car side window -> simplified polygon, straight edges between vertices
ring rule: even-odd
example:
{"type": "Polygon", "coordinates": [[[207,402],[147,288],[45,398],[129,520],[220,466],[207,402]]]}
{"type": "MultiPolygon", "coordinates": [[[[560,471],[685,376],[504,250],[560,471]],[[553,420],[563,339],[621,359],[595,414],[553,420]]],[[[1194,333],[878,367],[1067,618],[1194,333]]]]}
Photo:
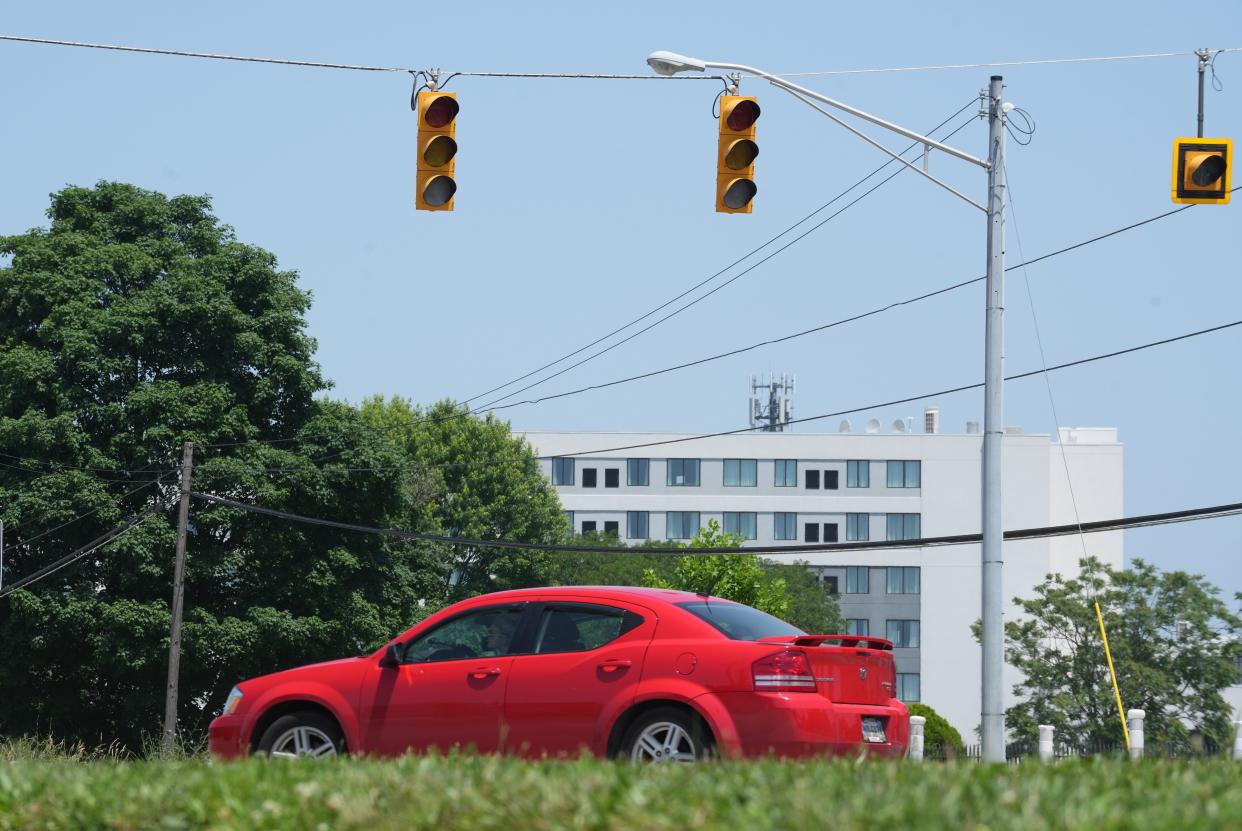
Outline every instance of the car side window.
{"type": "Polygon", "coordinates": [[[541,614],[536,630],[533,652],[537,654],[589,651],[600,647],[614,640],[642,623],[642,617],[630,611],[608,606],[566,604],[545,607],[541,614]]]}
{"type": "Polygon", "coordinates": [[[410,640],[404,647],[403,663],[427,663],[498,656],[508,654],[523,614],[523,607],[508,606],[482,609],[456,617],[410,640]]]}

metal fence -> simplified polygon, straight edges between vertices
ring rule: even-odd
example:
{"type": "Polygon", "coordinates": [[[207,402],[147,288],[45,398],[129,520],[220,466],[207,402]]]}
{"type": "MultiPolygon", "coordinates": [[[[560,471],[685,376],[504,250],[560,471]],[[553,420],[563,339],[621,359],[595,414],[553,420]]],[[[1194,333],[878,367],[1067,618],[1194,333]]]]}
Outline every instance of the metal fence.
{"type": "MultiPolygon", "coordinates": [[[[1144,758],[1186,759],[1230,758],[1232,748],[1227,744],[1218,744],[1209,741],[1185,743],[1157,743],[1148,741],[1144,749],[1144,758]]],[[[1124,743],[1106,742],[1075,743],[1055,742],[1053,748],[1053,759],[1106,757],[1110,758],[1127,758],[1129,753],[1124,743]]],[[[924,746],[923,758],[928,761],[980,761],[982,754],[981,745],[948,746],[941,744],[924,746]]],[[[1006,747],[1006,759],[1009,764],[1021,764],[1025,762],[1039,762],[1038,740],[1009,743],[1006,747]]]]}

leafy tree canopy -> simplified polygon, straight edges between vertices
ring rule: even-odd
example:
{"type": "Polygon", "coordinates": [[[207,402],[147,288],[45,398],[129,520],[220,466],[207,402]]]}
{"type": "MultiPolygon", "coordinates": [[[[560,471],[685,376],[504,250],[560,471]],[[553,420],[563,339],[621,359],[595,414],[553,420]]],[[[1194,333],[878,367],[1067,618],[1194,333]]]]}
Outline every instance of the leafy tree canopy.
{"type": "Polygon", "coordinates": [[[1230,735],[1229,709],[1220,691],[1240,681],[1236,660],[1242,649],[1239,636],[1242,623],[1204,578],[1179,571],[1162,572],[1139,559],[1128,569],[1114,570],[1093,558],[1082,561],[1080,575],[1072,580],[1053,574],[1035,589],[1033,597],[1016,599],[1023,618],[1006,623],[1007,661],[1023,672],[1023,680],[1013,688],[1021,702],[1008,710],[1008,725],[1017,735],[1034,736],[1040,723],[1056,726],[1058,740],[1074,743],[1120,743],[1124,741],[1094,606],[1100,602],[1124,707],[1144,709],[1149,743],[1188,744],[1192,732],[1222,744],[1230,735]]]}
{"type": "Polygon", "coordinates": [[[924,731],[924,742],[926,747],[941,749],[947,757],[951,758],[964,756],[965,750],[961,735],[948,721],[929,705],[922,703],[912,703],[907,706],[910,716],[923,716],[926,720],[924,731]]]}

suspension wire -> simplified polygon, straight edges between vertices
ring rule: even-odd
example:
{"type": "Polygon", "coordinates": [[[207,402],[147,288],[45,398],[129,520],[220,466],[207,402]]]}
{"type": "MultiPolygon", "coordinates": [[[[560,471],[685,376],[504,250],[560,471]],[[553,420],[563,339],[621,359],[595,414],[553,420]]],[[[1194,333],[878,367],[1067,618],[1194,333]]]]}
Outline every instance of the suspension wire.
{"type": "MultiPolygon", "coordinates": [[[[785,77],[826,76],[910,72],[1001,67],[1089,63],[1163,58],[1179,56],[1194,56],[1198,54],[1194,51],[1167,52],[1087,57],[992,62],[876,68],[868,68],[797,72],[788,72],[774,73],[785,77]]],[[[1218,53],[1242,51],[1242,47],[1211,50],[1218,53]]]]}
{"type": "MultiPolygon", "coordinates": [[[[660,547],[618,548],[552,543],[540,543],[499,539],[480,539],[422,533],[376,527],[312,517],[255,505],[203,492],[191,491],[192,497],[222,506],[306,524],[415,541],[434,542],[483,548],[516,549],[576,553],[617,553],[690,556],[733,554],[781,554],[824,553],[905,548],[954,546],[981,542],[983,535],[976,533],[911,539],[817,544],[698,548],[660,547]]],[[[1242,502],[1068,525],[1038,527],[1006,531],[1003,538],[1013,541],[1036,539],[1082,533],[1092,533],[1229,516],[1242,514],[1242,502]]]]}
{"type": "MultiPolygon", "coordinates": [[[[1051,382],[1047,369],[1047,362],[1028,270],[1025,264],[1025,259],[1012,190],[1012,183],[1005,165],[1006,196],[1009,206],[1016,240],[1020,257],[1023,261],[1021,268],[1034,330],[1035,339],[1039,355],[1042,375],[1057,435],[1057,442],[1064,471],[1076,525],[1081,529],[1081,516],[1069,467],[1064,437],[1061,432],[1061,425],[1051,382]]],[[[1078,536],[1084,561],[1088,556],[1085,537],[1081,531],[1078,536]]]]}

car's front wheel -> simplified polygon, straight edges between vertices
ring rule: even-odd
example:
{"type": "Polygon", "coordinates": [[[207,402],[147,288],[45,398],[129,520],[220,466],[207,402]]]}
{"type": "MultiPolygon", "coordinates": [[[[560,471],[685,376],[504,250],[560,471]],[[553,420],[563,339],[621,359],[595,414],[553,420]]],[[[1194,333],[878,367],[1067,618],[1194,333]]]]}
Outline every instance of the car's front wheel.
{"type": "Polygon", "coordinates": [[[709,758],[712,748],[712,738],[710,732],[698,717],[677,708],[662,707],[643,714],[628,729],[622,743],[622,755],[631,762],[640,763],[676,762],[689,763],[709,758]]]}
{"type": "Polygon", "coordinates": [[[300,758],[325,758],[345,753],[345,744],[343,734],[334,720],[320,713],[304,711],[284,715],[277,719],[264,731],[257,748],[260,754],[273,758],[295,759],[300,758]]]}

